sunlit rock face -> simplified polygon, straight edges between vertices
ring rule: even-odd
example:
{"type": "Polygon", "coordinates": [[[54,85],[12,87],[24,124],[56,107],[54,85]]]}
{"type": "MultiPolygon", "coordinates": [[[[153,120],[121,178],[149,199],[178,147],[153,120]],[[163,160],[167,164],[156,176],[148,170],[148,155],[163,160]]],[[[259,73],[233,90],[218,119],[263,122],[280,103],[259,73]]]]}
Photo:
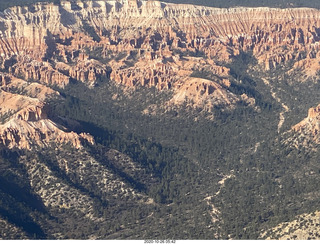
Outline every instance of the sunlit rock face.
{"type": "MultiPolygon", "coordinates": [[[[250,51],[257,60],[257,66],[263,70],[271,70],[291,61],[292,67],[302,71],[306,79],[315,75],[319,69],[320,11],[306,8],[294,9],[250,8],[240,8],[222,9],[199,6],[170,4],[157,1],[122,0],[118,1],[62,1],[60,5],[40,3],[25,7],[14,7],[7,9],[0,14],[0,65],[3,72],[1,76],[1,113],[4,121],[0,128],[2,143],[10,147],[29,148],[32,143],[40,145],[55,141],[70,142],[77,147],[81,146],[80,140],[86,136],[68,132],[51,121],[46,114],[46,98],[56,95],[53,87],[65,88],[72,80],[85,83],[88,87],[94,87],[100,79],[109,79],[130,89],[141,86],[173,91],[173,98],[166,104],[177,106],[188,103],[193,107],[201,107],[209,111],[216,106],[232,109],[238,102],[254,107],[255,99],[244,94],[233,94],[230,90],[230,69],[225,66],[233,57],[244,51],[250,51]],[[193,72],[204,70],[214,75],[214,79],[191,78],[193,72]],[[21,86],[26,91],[23,95],[11,92],[21,86]]],[[[317,122],[311,132],[318,133],[317,122]]],[[[303,122],[293,128],[301,130],[303,122]]],[[[92,138],[86,139],[93,143],[92,138]]]]}
{"type": "Polygon", "coordinates": [[[70,132],[62,126],[57,124],[48,118],[48,112],[50,109],[46,103],[46,99],[53,97],[60,97],[59,93],[43,85],[36,83],[29,83],[20,79],[15,78],[11,76],[6,76],[6,83],[1,85],[0,98],[0,115],[2,122],[0,125],[0,144],[10,148],[28,149],[32,149],[33,146],[38,146],[43,147],[55,143],[58,145],[69,144],[77,148],[82,148],[82,141],[87,141],[92,144],[94,144],[93,138],[86,134],[78,134],[74,132],[70,132]],[[16,91],[21,91],[24,95],[16,93],[16,91]]]}
{"type": "Polygon", "coordinates": [[[313,142],[320,143],[320,105],[316,106],[318,107],[310,108],[308,112],[308,116],[306,118],[296,125],[292,127],[293,131],[300,134],[301,136],[310,138],[313,142]]]}
{"type": "MultiPolygon", "coordinates": [[[[310,66],[310,60],[319,58],[320,11],[306,8],[296,9],[249,8],[219,9],[199,6],[170,4],[157,1],[80,1],[72,3],[64,1],[59,5],[41,3],[28,7],[15,7],[5,10],[0,16],[0,52],[3,66],[10,66],[12,73],[21,75],[26,79],[37,79],[44,83],[66,86],[69,77],[94,85],[94,81],[99,77],[109,75],[109,70],[105,67],[107,63],[93,62],[91,55],[83,55],[86,49],[94,50],[99,48],[101,57],[107,57],[111,52],[115,57],[124,52],[123,57],[110,64],[112,71],[112,76],[117,82],[133,86],[137,84],[157,87],[161,89],[168,89],[181,76],[188,75],[188,73],[179,74],[176,70],[193,68],[192,63],[185,68],[175,50],[194,52],[199,51],[210,59],[228,61],[232,55],[237,55],[240,50],[252,50],[261,65],[268,70],[289,61],[297,62],[303,60],[307,61],[297,63],[297,66],[310,66]],[[131,55],[134,51],[136,56],[130,70],[120,61],[131,55]],[[142,72],[147,72],[144,78],[140,77],[142,72]],[[178,77],[175,81],[167,75],[178,77]],[[67,64],[61,69],[61,62],[67,64]]],[[[194,66],[196,61],[192,60],[194,66]]]]}

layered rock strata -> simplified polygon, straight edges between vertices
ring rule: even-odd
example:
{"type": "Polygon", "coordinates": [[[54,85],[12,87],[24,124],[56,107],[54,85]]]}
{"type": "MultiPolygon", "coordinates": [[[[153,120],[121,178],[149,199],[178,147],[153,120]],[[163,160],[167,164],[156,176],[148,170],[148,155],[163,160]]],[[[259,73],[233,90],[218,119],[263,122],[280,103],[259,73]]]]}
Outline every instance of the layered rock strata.
{"type": "MultiPolygon", "coordinates": [[[[226,108],[234,108],[237,103],[255,106],[255,99],[248,94],[232,94],[231,87],[230,70],[224,65],[241,52],[251,52],[258,62],[257,69],[270,70],[289,62],[292,68],[289,72],[300,70],[306,79],[316,76],[319,70],[320,10],[304,8],[296,9],[244,8],[219,9],[200,6],[171,4],[157,1],[126,0],[110,1],[62,1],[58,6],[51,3],[40,3],[30,6],[9,8],[0,14],[0,69],[5,72],[0,75],[2,101],[14,101],[11,105],[7,102],[1,105],[2,124],[16,128],[25,123],[39,126],[47,120],[44,113],[38,114],[46,107],[41,104],[49,96],[53,95],[50,87],[66,87],[72,78],[93,88],[101,80],[110,79],[126,87],[133,88],[140,86],[154,87],[160,90],[173,90],[173,96],[168,104],[179,106],[187,101],[194,107],[200,107],[210,110],[216,106],[226,108]],[[196,72],[199,78],[208,71],[213,79],[190,78],[196,72]],[[18,80],[12,80],[13,76],[27,80],[31,85],[18,80]],[[26,93],[19,96],[21,88],[26,93]],[[9,106],[16,106],[16,110],[9,106]],[[9,121],[14,118],[15,123],[9,121]]],[[[46,126],[50,128],[56,125],[45,122],[46,126]]],[[[7,139],[3,139],[3,143],[9,143],[7,139]]],[[[45,138],[51,138],[47,133],[45,138]]],[[[78,142],[73,143],[79,146],[78,142]]]]}
{"type": "MultiPolygon", "coordinates": [[[[16,7],[5,10],[0,17],[0,51],[3,67],[13,66],[12,72],[22,75],[25,79],[36,79],[48,84],[66,85],[69,77],[94,85],[94,81],[99,77],[109,75],[107,64],[110,57],[114,59],[118,65],[110,65],[112,70],[111,77],[121,84],[155,86],[161,89],[171,89],[173,80],[167,78],[168,75],[178,75],[170,70],[173,64],[180,67],[184,56],[201,55],[209,60],[213,59],[228,62],[233,55],[238,55],[240,50],[251,51],[264,69],[272,69],[289,61],[298,62],[305,59],[319,60],[320,11],[306,8],[296,9],[248,8],[221,9],[188,5],[178,5],[153,1],[126,0],[116,1],[104,1],[80,1],[72,2],[62,1],[60,5],[39,3],[29,7],[16,7]],[[149,67],[140,71],[138,63],[144,63],[147,67],[150,62],[157,62],[161,64],[162,73],[158,68],[149,67]],[[24,57],[28,56],[33,62],[27,62],[18,58],[17,64],[9,65],[12,57],[24,57]],[[126,65],[120,65],[119,61],[129,61],[132,69],[124,69],[126,65]],[[138,53],[137,60],[128,59],[133,52],[138,53]],[[147,71],[145,78],[137,77],[137,73],[147,71]],[[61,62],[67,64],[61,74],[61,62]],[[106,60],[95,60],[97,55],[106,60]],[[118,57],[125,53],[124,60],[118,57]],[[44,62],[50,60],[51,66],[44,62]],[[93,50],[98,53],[91,56],[93,50]]],[[[187,73],[176,77],[176,81],[187,77],[187,73]]],[[[304,62],[300,62],[297,66],[305,66],[304,62]]],[[[193,68],[191,64],[189,71],[193,68]]]]}
{"type": "Polygon", "coordinates": [[[7,84],[1,86],[0,95],[0,116],[1,120],[0,129],[0,144],[10,148],[30,149],[34,146],[38,146],[42,147],[50,145],[52,143],[57,143],[57,145],[70,144],[77,148],[82,148],[82,141],[87,141],[92,144],[94,144],[93,138],[87,134],[78,134],[74,132],[70,132],[65,128],[57,124],[48,118],[48,112],[49,108],[46,104],[45,100],[53,96],[59,96],[59,93],[43,85],[34,83],[29,84],[23,80],[12,77],[7,77],[7,84]],[[18,91],[26,94],[24,95],[14,93],[18,91]]]}

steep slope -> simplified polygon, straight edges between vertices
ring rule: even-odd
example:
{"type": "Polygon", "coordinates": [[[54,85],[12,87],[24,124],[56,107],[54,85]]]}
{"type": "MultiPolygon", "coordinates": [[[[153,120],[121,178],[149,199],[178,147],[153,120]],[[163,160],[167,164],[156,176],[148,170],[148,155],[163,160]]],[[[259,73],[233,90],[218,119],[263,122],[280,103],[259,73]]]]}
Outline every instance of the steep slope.
{"type": "MultiPolygon", "coordinates": [[[[127,156],[113,150],[106,150],[104,155],[96,153],[91,155],[85,150],[76,149],[72,147],[64,148],[61,143],[59,148],[45,147],[41,150],[35,150],[31,153],[20,151],[20,155],[14,162],[12,156],[5,160],[1,157],[1,175],[0,180],[3,185],[0,189],[1,199],[0,212],[2,229],[1,234],[1,239],[69,239],[108,238],[108,236],[128,227],[134,221],[146,218],[138,215],[148,211],[154,211],[154,201],[138,188],[145,184],[149,187],[151,182],[155,180],[127,156]],[[133,208],[144,209],[135,213],[130,213],[133,208]],[[122,215],[128,217],[122,220],[122,215]]],[[[128,237],[133,238],[133,234],[127,233],[128,237]]]]}
{"type": "Polygon", "coordinates": [[[311,108],[308,111],[308,116],[296,125],[292,126],[291,130],[286,133],[286,137],[285,138],[284,143],[292,147],[299,149],[303,148],[304,150],[311,151],[317,150],[317,146],[319,145],[319,122],[320,124],[319,117],[319,104],[317,107],[311,108]]]}
{"type": "Polygon", "coordinates": [[[317,107],[309,109],[307,118],[306,118],[302,121],[293,127],[292,129],[297,132],[303,132],[311,137],[312,136],[313,136],[313,140],[318,143],[319,143],[319,138],[318,138],[320,127],[319,128],[320,118],[320,105],[317,106],[317,107]]]}
{"type": "MultiPolygon", "coordinates": [[[[216,75],[215,81],[221,84],[226,84],[229,70],[218,62],[229,61],[242,50],[252,50],[262,69],[268,70],[289,62],[297,63],[294,69],[309,69],[310,63],[315,63],[319,55],[318,42],[319,11],[312,9],[279,9],[263,8],[249,9],[245,8],[221,9],[188,5],[177,5],[155,1],[123,1],[116,3],[111,1],[61,2],[60,6],[40,3],[33,6],[31,12],[29,7],[15,7],[4,11],[1,19],[2,33],[0,49],[2,60],[2,67],[11,73],[29,79],[37,80],[44,84],[55,85],[63,87],[69,83],[70,78],[82,81],[93,87],[96,81],[104,77],[111,77],[112,80],[130,87],[140,86],[156,87],[160,90],[167,89],[179,90],[181,83],[187,79],[193,71],[207,66],[207,70],[216,75]],[[202,56],[201,62],[191,56],[202,56]]],[[[305,77],[310,77],[309,70],[305,77]]],[[[319,66],[311,68],[316,71],[319,66]]]]}
{"type": "Polygon", "coordinates": [[[319,59],[320,11],[315,9],[239,8],[223,9],[189,5],[179,5],[155,1],[124,0],[116,1],[62,1],[58,4],[39,3],[26,7],[12,7],[0,13],[0,156],[0,191],[1,197],[0,212],[1,238],[74,239],[189,239],[253,239],[262,238],[261,234],[284,222],[292,221],[299,215],[316,211],[319,203],[318,178],[319,107],[310,109],[308,117],[288,132],[286,131],[305,116],[300,112],[318,103],[317,99],[319,59]],[[314,150],[303,150],[311,141],[314,150]]]}
{"type": "Polygon", "coordinates": [[[78,148],[81,146],[80,140],[82,139],[90,141],[93,145],[93,139],[88,135],[78,135],[73,132],[67,132],[66,130],[49,119],[47,114],[48,108],[46,105],[45,100],[50,98],[59,96],[59,93],[49,88],[39,84],[28,84],[22,80],[7,76],[6,83],[1,86],[0,100],[2,124],[0,126],[0,137],[1,144],[9,148],[29,149],[30,151],[32,145],[46,145],[49,143],[69,143],[78,148]],[[24,93],[27,95],[21,95],[13,92],[17,92],[24,93]]]}
{"type": "Polygon", "coordinates": [[[293,221],[284,223],[280,225],[275,227],[271,230],[263,234],[262,238],[269,237],[266,239],[289,240],[312,240],[319,239],[319,211],[309,214],[300,215],[293,221]]]}

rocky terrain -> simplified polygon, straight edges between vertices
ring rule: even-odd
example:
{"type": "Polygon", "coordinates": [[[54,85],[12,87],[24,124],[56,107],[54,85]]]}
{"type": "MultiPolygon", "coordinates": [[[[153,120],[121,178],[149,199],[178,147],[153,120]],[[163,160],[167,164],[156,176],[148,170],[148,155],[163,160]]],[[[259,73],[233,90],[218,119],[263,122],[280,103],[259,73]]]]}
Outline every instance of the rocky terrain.
{"type": "Polygon", "coordinates": [[[0,126],[1,141],[3,145],[9,148],[30,149],[36,145],[44,146],[50,143],[57,143],[59,144],[70,143],[77,148],[81,147],[81,139],[87,140],[93,144],[94,142],[92,137],[84,134],[78,135],[73,132],[69,132],[49,119],[47,114],[48,108],[45,103],[45,100],[51,97],[59,96],[59,93],[47,87],[40,84],[34,83],[29,84],[22,80],[6,75],[4,84],[1,87],[1,113],[2,123],[0,126]],[[21,95],[22,93],[26,95],[21,95]]]}
{"type": "Polygon", "coordinates": [[[319,118],[320,110],[320,106],[318,105],[317,107],[309,109],[307,118],[306,118],[298,124],[293,127],[293,130],[296,131],[302,131],[306,130],[308,134],[308,132],[312,134],[317,142],[318,142],[319,129],[319,122],[320,116],[319,118]]]}
{"type": "Polygon", "coordinates": [[[308,112],[308,116],[300,122],[292,127],[292,131],[294,132],[294,136],[291,137],[285,142],[292,146],[299,148],[303,147],[307,149],[308,150],[313,149],[311,150],[316,150],[316,147],[319,143],[319,125],[320,121],[319,114],[319,106],[318,106],[314,108],[310,108],[308,112]]]}
{"type": "MultiPolygon", "coordinates": [[[[230,69],[224,65],[241,52],[250,51],[257,60],[256,67],[267,71],[291,62],[293,66],[289,73],[297,69],[302,70],[301,81],[312,78],[320,67],[317,66],[319,55],[319,11],[312,9],[297,9],[245,8],[221,9],[188,5],[177,5],[155,1],[134,1],[102,1],[72,2],[62,1],[60,5],[40,3],[27,7],[13,7],[4,11],[0,18],[1,34],[0,46],[1,66],[6,74],[21,78],[27,81],[36,81],[46,86],[63,88],[72,80],[83,82],[92,88],[101,78],[106,77],[128,88],[143,86],[160,90],[172,90],[175,95],[169,104],[176,105],[186,102],[192,106],[197,104],[209,111],[217,105],[231,110],[236,103],[243,102],[252,106],[256,102],[253,96],[245,92],[234,94],[230,88],[233,84],[230,80],[230,69]],[[201,73],[206,72],[211,74],[210,82],[203,79],[189,79],[196,72],[201,73]]],[[[241,83],[241,77],[234,77],[241,83]]],[[[2,107],[3,114],[8,112],[2,107]]]]}
{"type": "Polygon", "coordinates": [[[275,227],[268,233],[264,233],[263,238],[265,238],[265,235],[269,235],[267,239],[275,240],[315,240],[319,239],[319,225],[320,227],[319,218],[319,211],[309,214],[300,215],[295,220],[291,222],[287,222],[275,227]]]}
{"type": "Polygon", "coordinates": [[[179,238],[222,239],[287,238],[307,239],[310,228],[297,229],[297,216],[304,213],[303,218],[312,219],[315,211],[319,170],[316,161],[318,156],[320,112],[318,97],[320,61],[320,11],[312,8],[216,8],[183,4],[175,4],[149,0],[109,0],[83,1],[79,0],[11,7],[0,13],[0,184],[0,211],[1,239],[64,239],[179,238]],[[255,210],[254,215],[249,214],[250,207],[255,210]]]}
{"type": "Polygon", "coordinates": [[[101,76],[110,76],[114,81],[129,86],[154,86],[161,90],[179,87],[178,83],[187,77],[200,66],[206,67],[220,78],[228,77],[228,69],[214,62],[221,61],[228,62],[233,55],[237,55],[240,50],[252,50],[253,54],[264,69],[269,70],[289,61],[296,62],[296,66],[307,70],[307,77],[319,68],[315,66],[319,51],[318,44],[319,34],[317,30],[319,11],[312,9],[272,9],[264,8],[248,9],[244,8],[232,9],[219,9],[197,6],[168,4],[155,1],[129,1],[119,2],[107,1],[79,2],[62,2],[60,6],[40,3],[33,6],[32,12],[26,7],[16,7],[5,10],[1,20],[2,30],[1,49],[2,67],[10,69],[10,73],[21,76],[25,79],[39,80],[42,84],[65,86],[71,78],[94,85],[94,81],[101,76]],[[202,55],[201,62],[192,56],[202,55]],[[107,63],[111,59],[115,60],[107,63]]]}

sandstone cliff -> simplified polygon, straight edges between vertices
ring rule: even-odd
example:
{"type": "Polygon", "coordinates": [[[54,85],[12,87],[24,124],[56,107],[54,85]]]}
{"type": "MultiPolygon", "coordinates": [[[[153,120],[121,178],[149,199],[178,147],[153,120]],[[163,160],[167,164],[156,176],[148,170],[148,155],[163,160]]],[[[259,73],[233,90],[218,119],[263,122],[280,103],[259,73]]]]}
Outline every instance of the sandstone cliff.
{"type": "MultiPolygon", "coordinates": [[[[1,111],[4,131],[9,135],[9,125],[15,128],[27,123],[32,128],[46,124],[49,129],[54,125],[46,121],[42,103],[49,96],[55,95],[51,87],[65,87],[73,79],[93,87],[100,80],[107,78],[126,87],[133,88],[139,86],[154,87],[160,90],[173,90],[173,97],[167,104],[178,106],[186,102],[192,107],[200,107],[209,111],[216,106],[231,110],[238,102],[255,107],[255,99],[249,94],[233,94],[229,88],[232,82],[230,78],[230,69],[224,66],[242,51],[250,51],[258,61],[257,69],[270,70],[289,62],[292,68],[289,72],[300,70],[304,75],[305,80],[318,74],[320,53],[319,47],[320,33],[320,10],[304,8],[297,9],[243,8],[222,9],[188,5],[178,5],[153,1],[130,0],[108,1],[101,0],[93,1],[78,1],[74,2],[62,1],[60,5],[41,3],[35,4],[30,7],[12,7],[0,14],[0,67],[4,72],[0,77],[2,88],[1,94],[2,100],[1,111]],[[193,72],[210,72],[214,80],[190,78],[193,72]],[[14,123],[10,120],[15,113],[14,123]]],[[[313,135],[319,129],[314,126],[313,135]]],[[[8,143],[8,139],[3,139],[3,143],[8,143]]],[[[47,138],[52,138],[45,133],[47,138]]],[[[73,143],[79,146],[78,142],[73,143]]]]}
{"type": "Polygon", "coordinates": [[[60,145],[71,143],[70,144],[77,148],[82,147],[81,141],[85,140],[92,144],[94,143],[93,138],[86,134],[81,134],[79,135],[74,132],[70,132],[65,128],[55,123],[48,118],[48,110],[51,109],[47,106],[45,100],[53,96],[59,96],[59,93],[43,85],[35,83],[28,84],[27,82],[10,76],[6,76],[6,84],[1,85],[0,96],[0,116],[1,120],[0,129],[0,144],[1,144],[10,148],[30,149],[34,146],[47,146],[54,142],[60,145]],[[24,95],[19,94],[16,92],[24,93],[24,95]]]}
{"type": "Polygon", "coordinates": [[[48,146],[52,143],[56,143],[56,145],[70,144],[76,148],[82,147],[81,141],[84,140],[92,144],[94,143],[93,138],[86,134],[81,134],[79,135],[74,132],[69,132],[64,128],[51,121],[47,116],[45,104],[41,103],[37,105],[26,106],[20,110],[7,122],[1,125],[0,126],[0,144],[1,144],[9,148],[30,149],[34,146],[48,146]]]}
{"type": "MultiPolygon", "coordinates": [[[[61,5],[39,3],[34,5],[31,12],[28,7],[16,7],[5,10],[0,17],[0,53],[3,67],[8,68],[12,66],[11,72],[22,75],[26,79],[34,79],[49,84],[63,86],[68,83],[68,76],[83,82],[88,81],[91,86],[98,77],[108,76],[107,62],[93,61],[94,57],[82,54],[97,50],[100,57],[112,56],[119,63],[117,57],[122,53],[126,53],[128,58],[133,51],[139,53],[138,62],[132,64],[132,69],[123,71],[123,65],[111,65],[112,71],[112,78],[120,83],[132,85],[138,84],[163,88],[170,88],[173,81],[165,77],[171,75],[170,66],[175,65],[181,68],[182,57],[175,54],[176,49],[182,53],[195,54],[200,53],[209,59],[228,61],[232,55],[237,55],[240,50],[251,50],[264,70],[272,69],[289,61],[298,62],[307,58],[316,61],[319,57],[319,39],[320,11],[306,8],[300,9],[245,8],[221,9],[188,5],[178,5],[153,1],[83,1],[72,2],[62,1],[61,5]],[[136,72],[140,72],[138,63],[143,63],[147,66],[152,61],[169,64],[160,69],[150,67],[144,80],[136,76],[136,72]],[[16,57],[16,64],[10,65],[11,57],[16,57]],[[67,64],[62,71],[60,62],[67,64]],[[26,57],[32,61],[26,63],[26,57]],[[50,60],[50,64],[45,61],[50,60]]],[[[305,66],[302,61],[297,66],[305,66]]],[[[176,78],[185,78],[186,74],[176,78]]]]}
{"type": "Polygon", "coordinates": [[[289,132],[284,134],[287,135],[284,140],[284,144],[291,146],[289,147],[294,147],[299,149],[304,148],[304,150],[311,151],[315,150],[320,142],[320,105],[309,109],[307,117],[297,124],[293,126],[289,132]]]}
{"type": "Polygon", "coordinates": [[[320,141],[320,105],[317,106],[317,107],[309,109],[307,118],[306,118],[302,121],[296,125],[291,128],[296,132],[298,132],[306,134],[309,136],[311,136],[318,144],[320,141]]]}

